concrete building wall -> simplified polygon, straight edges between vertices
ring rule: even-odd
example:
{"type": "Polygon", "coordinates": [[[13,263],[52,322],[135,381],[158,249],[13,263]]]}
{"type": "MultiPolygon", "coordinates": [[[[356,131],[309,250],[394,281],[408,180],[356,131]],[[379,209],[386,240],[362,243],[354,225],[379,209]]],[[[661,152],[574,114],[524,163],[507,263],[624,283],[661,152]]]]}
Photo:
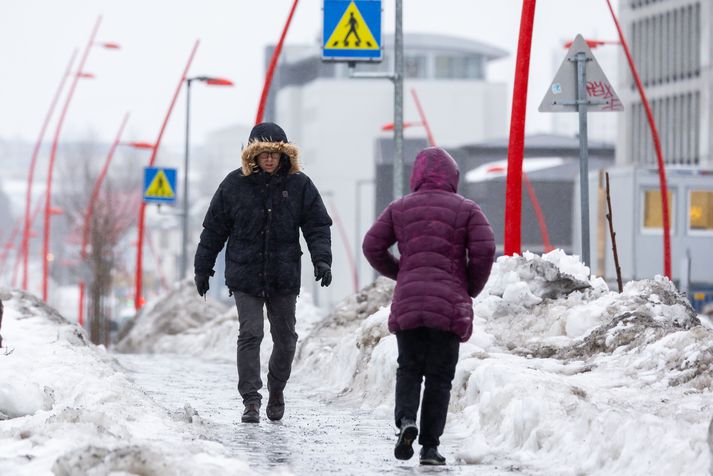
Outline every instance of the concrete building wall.
{"type": "MultiPolygon", "coordinates": [[[[711,55],[713,48],[710,30],[713,18],[713,2],[701,0],[628,0],[621,3],[620,18],[659,130],[665,163],[672,165],[700,165],[706,167],[713,165],[710,154],[711,146],[710,124],[712,103],[711,98],[711,55]]],[[[636,164],[649,166],[656,164],[654,145],[641,101],[625,58],[620,54],[619,66],[621,71],[618,91],[626,109],[623,118],[624,126],[619,129],[617,163],[621,165],[636,164]]]]}

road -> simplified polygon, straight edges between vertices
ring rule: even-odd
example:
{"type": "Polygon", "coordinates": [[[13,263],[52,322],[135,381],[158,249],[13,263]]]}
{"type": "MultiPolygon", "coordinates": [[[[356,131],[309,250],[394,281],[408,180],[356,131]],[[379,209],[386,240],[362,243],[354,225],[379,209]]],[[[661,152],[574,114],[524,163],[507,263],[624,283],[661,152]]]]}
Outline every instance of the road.
{"type": "Polygon", "coordinates": [[[261,474],[290,472],[297,475],[341,474],[371,475],[437,474],[458,475],[505,475],[522,474],[517,469],[487,465],[463,465],[453,461],[459,441],[454,437],[445,434],[441,451],[449,460],[449,465],[442,467],[419,467],[417,456],[406,462],[393,459],[394,429],[392,422],[354,409],[339,400],[327,401],[316,394],[314,386],[300,382],[298,377],[291,380],[286,391],[286,415],[281,422],[271,422],[265,417],[263,406],[260,424],[243,424],[240,420],[242,405],[237,392],[237,377],[234,363],[209,361],[172,354],[148,355],[117,354],[116,358],[125,368],[130,377],[152,398],[171,413],[185,415],[184,406],[189,405],[199,414],[191,426],[197,437],[214,441],[224,446],[230,454],[248,462],[255,471],[261,474]]]}

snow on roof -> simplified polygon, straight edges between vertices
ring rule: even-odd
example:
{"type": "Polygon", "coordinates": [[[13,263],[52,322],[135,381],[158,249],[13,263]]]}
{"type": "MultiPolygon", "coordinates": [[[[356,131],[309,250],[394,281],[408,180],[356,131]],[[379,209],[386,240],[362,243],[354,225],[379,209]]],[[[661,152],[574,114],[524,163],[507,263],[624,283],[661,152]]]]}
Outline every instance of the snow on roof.
{"type": "MultiPolygon", "coordinates": [[[[471,183],[481,182],[497,178],[507,176],[508,159],[503,160],[489,162],[467,172],[465,176],[466,182],[471,183]]],[[[550,168],[557,167],[564,164],[565,160],[559,157],[549,157],[547,158],[536,158],[524,159],[523,164],[523,173],[529,173],[550,168]]]]}

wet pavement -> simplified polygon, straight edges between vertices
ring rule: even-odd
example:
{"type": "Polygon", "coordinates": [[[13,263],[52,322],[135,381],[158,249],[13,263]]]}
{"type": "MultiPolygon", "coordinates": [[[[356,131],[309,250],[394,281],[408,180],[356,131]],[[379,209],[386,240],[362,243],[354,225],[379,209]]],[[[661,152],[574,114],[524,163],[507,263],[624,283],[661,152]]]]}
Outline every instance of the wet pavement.
{"type": "Polygon", "coordinates": [[[281,422],[270,422],[264,414],[265,397],[259,424],[242,424],[240,418],[243,407],[237,393],[237,378],[235,365],[228,362],[207,361],[178,355],[119,355],[115,357],[125,368],[130,377],[158,403],[179,418],[185,418],[185,406],[190,405],[198,414],[191,425],[198,437],[220,443],[233,455],[247,462],[258,473],[289,472],[300,475],[343,474],[366,475],[443,474],[454,475],[513,475],[519,472],[508,471],[507,466],[453,464],[458,442],[453,436],[444,435],[441,451],[449,460],[449,465],[442,467],[419,467],[417,455],[409,461],[398,461],[393,458],[394,430],[392,422],[354,409],[339,400],[331,402],[322,399],[313,386],[299,381],[299,376],[291,380],[286,391],[286,414],[281,422]]]}

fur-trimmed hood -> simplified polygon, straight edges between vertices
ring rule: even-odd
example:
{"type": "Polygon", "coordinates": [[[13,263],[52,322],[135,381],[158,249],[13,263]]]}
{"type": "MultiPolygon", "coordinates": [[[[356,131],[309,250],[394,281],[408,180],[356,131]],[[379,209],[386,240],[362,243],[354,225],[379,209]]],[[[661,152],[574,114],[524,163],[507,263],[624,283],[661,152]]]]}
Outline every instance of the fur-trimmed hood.
{"type": "Polygon", "coordinates": [[[242,160],[242,172],[245,177],[259,170],[256,158],[261,152],[279,152],[289,157],[291,167],[287,174],[293,174],[301,171],[301,167],[299,159],[299,149],[293,144],[285,142],[271,142],[260,140],[250,141],[243,149],[241,154],[242,160]]]}

